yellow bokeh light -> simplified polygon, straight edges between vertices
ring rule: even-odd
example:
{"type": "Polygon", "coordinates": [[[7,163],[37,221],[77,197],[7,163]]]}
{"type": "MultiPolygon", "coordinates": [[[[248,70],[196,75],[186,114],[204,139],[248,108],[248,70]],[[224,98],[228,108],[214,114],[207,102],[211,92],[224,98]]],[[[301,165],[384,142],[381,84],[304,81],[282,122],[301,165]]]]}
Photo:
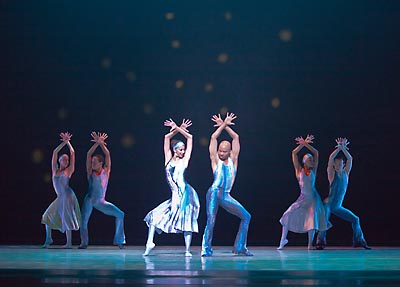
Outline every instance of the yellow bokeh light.
{"type": "Polygon", "coordinates": [[[280,99],[278,98],[273,98],[271,101],[271,106],[274,108],[278,108],[280,105],[280,99]]]}
{"type": "Polygon", "coordinates": [[[214,89],[213,84],[209,83],[207,83],[204,88],[205,91],[208,92],[212,92],[214,89]]]}
{"type": "Polygon", "coordinates": [[[219,54],[217,58],[218,62],[222,63],[226,63],[229,59],[229,57],[227,53],[222,53],[220,54],[219,54]]]}
{"type": "Polygon", "coordinates": [[[178,89],[180,89],[184,87],[184,81],[182,80],[177,80],[175,83],[175,87],[178,89]]]}
{"type": "Polygon", "coordinates": [[[50,183],[51,179],[51,174],[47,172],[47,174],[46,172],[43,176],[43,179],[44,183],[50,183]]]}
{"type": "Polygon", "coordinates": [[[106,58],[108,57],[104,58],[103,58],[101,62],[101,67],[104,69],[109,69],[111,67],[112,63],[112,62],[111,58],[106,58]]]}
{"type": "Polygon", "coordinates": [[[61,120],[65,120],[68,116],[68,111],[64,108],[60,108],[57,113],[58,118],[61,120]]]}
{"type": "Polygon", "coordinates": [[[127,72],[126,75],[126,77],[128,81],[133,82],[136,80],[136,75],[135,73],[130,71],[131,72],[127,72]]]}
{"type": "Polygon", "coordinates": [[[209,142],[209,139],[205,137],[201,137],[199,141],[199,142],[201,146],[206,146],[204,147],[208,146],[209,142]]]}
{"type": "Polygon", "coordinates": [[[177,49],[181,47],[180,41],[178,40],[174,40],[172,41],[171,42],[171,47],[177,49]]]}
{"type": "Polygon", "coordinates": [[[220,113],[222,115],[226,115],[228,111],[228,107],[224,106],[222,108],[221,106],[220,113]]]}
{"type": "Polygon", "coordinates": [[[281,41],[286,42],[290,42],[292,40],[293,34],[289,29],[282,29],[279,33],[279,37],[281,41]]]}
{"type": "Polygon", "coordinates": [[[231,21],[232,19],[232,13],[230,11],[226,11],[224,15],[225,20],[227,21],[231,21]]]}
{"type": "Polygon", "coordinates": [[[154,111],[154,107],[150,104],[149,103],[145,103],[143,106],[143,110],[145,114],[149,115],[154,111]]]}
{"type": "Polygon", "coordinates": [[[168,12],[165,14],[165,18],[168,20],[173,20],[175,18],[175,14],[172,12],[168,12]]]}
{"type": "Polygon", "coordinates": [[[135,143],[135,139],[133,135],[129,133],[127,133],[123,135],[121,139],[121,144],[124,148],[128,149],[133,147],[135,143]]]}
{"type": "Polygon", "coordinates": [[[43,150],[38,149],[34,149],[36,150],[33,150],[32,155],[32,159],[33,163],[38,164],[39,164],[43,161],[44,155],[42,151],[43,150]]]}

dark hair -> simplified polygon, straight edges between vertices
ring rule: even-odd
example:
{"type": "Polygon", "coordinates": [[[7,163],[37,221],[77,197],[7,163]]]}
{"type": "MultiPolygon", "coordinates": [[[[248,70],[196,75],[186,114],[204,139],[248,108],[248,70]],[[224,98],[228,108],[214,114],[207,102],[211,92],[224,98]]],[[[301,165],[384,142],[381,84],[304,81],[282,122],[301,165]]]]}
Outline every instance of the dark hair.
{"type": "Polygon", "coordinates": [[[180,140],[172,139],[170,143],[172,151],[173,149],[174,151],[174,147],[177,143],[181,142],[184,143],[180,140]]]}
{"type": "Polygon", "coordinates": [[[97,158],[99,162],[104,163],[105,159],[103,155],[99,154],[96,154],[92,156],[92,158],[95,157],[97,158]]]}
{"type": "Polygon", "coordinates": [[[343,153],[342,152],[341,150],[335,157],[334,160],[337,160],[335,159],[340,160],[341,160],[345,162],[345,157],[343,153]]]}

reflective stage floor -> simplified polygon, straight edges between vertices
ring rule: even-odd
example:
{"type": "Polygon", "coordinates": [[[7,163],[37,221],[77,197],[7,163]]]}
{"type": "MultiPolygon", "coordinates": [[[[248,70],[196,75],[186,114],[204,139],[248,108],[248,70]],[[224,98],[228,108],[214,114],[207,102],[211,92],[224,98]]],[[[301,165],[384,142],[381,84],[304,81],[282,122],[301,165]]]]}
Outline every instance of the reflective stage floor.
{"type": "Polygon", "coordinates": [[[72,249],[66,250],[56,246],[44,250],[38,246],[0,246],[0,287],[14,286],[149,286],[166,285],[179,286],[186,285],[233,286],[237,285],[252,286],[394,286],[400,286],[400,248],[388,248],[380,247],[368,250],[338,247],[330,247],[322,251],[313,250],[308,251],[303,247],[288,247],[279,252],[275,247],[248,247],[254,253],[253,257],[238,256],[231,253],[229,246],[214,247],[214,257],[201,258],[199,246],[192,247],[193,258],[184,257],[183,246],[156,246],[151,256],[143,257],[144,246],[129,246],[121,250],[112,246],[89,246],[87,250],[72,249]]]}

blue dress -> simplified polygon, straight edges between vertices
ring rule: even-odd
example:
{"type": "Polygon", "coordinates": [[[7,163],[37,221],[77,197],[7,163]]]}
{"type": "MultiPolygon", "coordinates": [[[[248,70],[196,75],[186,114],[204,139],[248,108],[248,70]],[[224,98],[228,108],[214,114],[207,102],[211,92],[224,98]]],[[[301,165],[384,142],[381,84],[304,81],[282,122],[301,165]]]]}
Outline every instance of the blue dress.
{"type": "Polygon", "coordinates": [[[166,178],[172,194],[171,198],[165,201],[148,213],[144,219],[148,226],[154,225],[157,232],[173,233],[190,232],[198,232],[198,225],[197,221],[199,213],[200,207],[198,196],[195,190],[184,180],[184,175],[186,168],[181,160],[175,165],[171,158],[168,162],[165,168],[166,178]]]}
{"type": "Polygon", "coordinates": [[[280,223],[290,231],[298,233],[304,233],[313,230],[323,231],[329,229],[330,224],[326,222],[324,207],[320,197],[315,187],[315,181],[316,177],[313,169],[308,177],[305,173],[303,168],[298,176],[298,180],[300,188],[300,195],[296,201],[287,209],[280,219],[280,223]]]}
{"type": "Polygon", "coordinates": [[[52,229],[58,230],[64,233],[67,230],[78,230],[80,226],[81,220],[81,214],[79,204],[74,192],[69,185],[70,178],[62,172],[57,177],[54,173],[52,180],[54,189],[57,195],[57,197],[50,205],[42,216],[42,224],[46,224],[52,229]]]}

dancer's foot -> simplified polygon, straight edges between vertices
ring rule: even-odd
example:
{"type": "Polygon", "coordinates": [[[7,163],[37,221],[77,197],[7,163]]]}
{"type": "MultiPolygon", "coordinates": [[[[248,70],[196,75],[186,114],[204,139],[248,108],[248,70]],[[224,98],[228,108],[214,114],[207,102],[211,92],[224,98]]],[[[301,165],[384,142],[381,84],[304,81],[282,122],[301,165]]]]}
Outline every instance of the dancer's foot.
{"type": "Polygon", "coordinates": [[[119,249],[124,249],[125,248],[124,244],[119,244],[117,245],[119,249]]]}
{"type": "Polygon", "coordinates": [[[371,246],[370,248],[365,240],[361,240],[363,241],[354,242],[353,245],[353,247],[362,247],[367,250],[370,250],[371,248],[371,246]]]}
{"type": "Polygon", "coordinates": [[[83,244],[79,245],[78,249],[87,249],[88,245],[86,244],[83,244]]]}
{"type": "Polygon", "coordinates": [[[315,250],[314,246],[310,245],[308,245],[307,248],[309,250],[315,250]]]}
{"type": "Polygon", "coordinates": [[[192,256],[191,252],[187,251],[185,253],[185,257],[192,257],[192,256]]]}
{"type": "Polygon", "coordinates": [[[239,252],[233,252],[236,254],[242,256],[253,256],[253,254],[247,249],[244,250],[239,252]]]}
{"type": "Polygon", "coordinates": [[[280,241],[280,244],[278,248],[276,249],[278,250],[282,250],[287,243],[288,243],[288,240],[286,239],[282,240],[284,241],[280,241]]]}
{"type": "Polygon", "coordinates": [[[52,243],[53,245],[53,241],[51,238],[50,240],[46,240],[44,244],[43,243],[42,248],[48,248],[52,243]]]}
{"type": "Polygon", "coordinates": [[[146,245],[146,249],[144,253],[143,252],[143,256],[148,256],[152,250],[155,246],[155,244],[153,243],[147,243],[146,245]]]}
{"type": "Polygon", "coordinates": [[[61,247],[63,249],[72,249],[72,244],[66,244],[61,247]]]}
{"type": "Polygon", "coordinates": [[[204,257],[212,257],[212,253],[202,253],[201,256],[204,257]]]}

